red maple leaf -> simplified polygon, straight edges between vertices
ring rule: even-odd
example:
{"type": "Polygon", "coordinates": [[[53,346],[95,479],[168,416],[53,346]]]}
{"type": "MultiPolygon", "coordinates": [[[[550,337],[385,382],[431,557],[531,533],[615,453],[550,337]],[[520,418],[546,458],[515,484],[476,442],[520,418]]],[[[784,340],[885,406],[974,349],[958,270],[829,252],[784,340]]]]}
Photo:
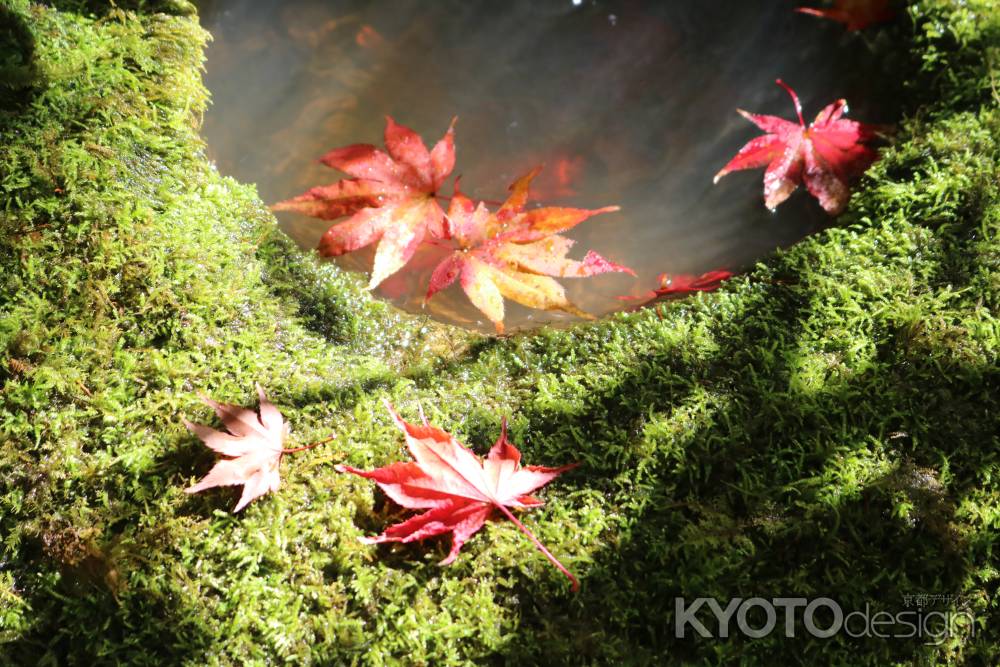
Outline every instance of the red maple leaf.
{"type": "Polygon", "coordinates": [[[224,456],[203,479],[185,490],[189,495],[216,486],[244,485],[242,495],[233,512],[238,512],[250,502],[270,491],[276,491],[280,485],[279,466],[282,455],[312,448],[321,442],[293,449],[284,449],[283,445],[288,429],[280,412],[267,398],[262,388],[258,384],[257,389],[260,398],[259,413],[235,405],[217,402],[205,397],[201,399],[214,410],[229,432],[218,431],[209,427],[183,420],[186,427],[203,441],[205,445],[224,456]]]}
{"type": "Polygon", "coordinates": [[[724,270],[713,270],[697,276],[689,274],[670,275],[666,273],[659,275],[660,287],[654,290],[655,297],[682,294],[698,291],[712,291],[719,288],[722,282],[732,277],[734,273],[724,270]]]}
{"type": "Polygon", "coordinates": [[[776,82],[792,96],[798,117],[799,124],[774,116],[752,114],[742,110],[737,111],[767,133],[748,142],[728,164],[715,175],[714,182],[733,171],[767,166],[764,177],[765,205],[772,210],[785,200],[803,181],[809,191],[829,214],[836,215],[843,211],[850,197],[849,182],[868,168],[877,158],[877,152],[865,144],[877,138],[876,127],[843,118],[847,110],[846,100],[841,99],[825,107],[808,128],[804,123],[800,101],[794,91],[780,79],[776,82]]]}
{"type": "Polygon", "coordinates": [[[634,273],[631,269],[610,262],[591,250],[582,261],[567,259],[566,255],[574,243],[571,239],[557,234],[572,228],[593,215],[620,210],[614,206],[594,210],[554,207],[525,210],[530,182],[541,170],[537,167],[510,186],[511,194],[496,213],[491,213],[481,201],[478,206],[456,189],[448,213],[450,233],[460,248],[440,263],[431,276],[427,299],[459,278],[462,288],[472,302],[493,323],[499,333],[503,333],[504,297],[532,308],[563,311],[584,317],[592,317],[568,301],[562,286],[553,277],[584,277],[610,272],[634,273]]]}
{"type": "Polygon", "coordinates": [[[418,134],[387,116],[384,140],[388,154],[369,144],[356,144],[332,150],[321,158],[322,163],[353,176],[328,186],[316,187],[299,196],[273,205],[273,210],[292,211],[327,220],[349,215],[348,219],[329,228],[319,242],[318,250],[322,256],[338,256],[378,242],[369,288],[373,288],[405,265],[428,234],[441,238],[445,236],[444,213],[434,196],[455,165],[454,119],[442,139],[429,151],[418,134]]]}
{"type": "Polygon", "coordinates": [[[872,25],[889,21],[895,17],[896,12],[892,5],[892,0],[834,0],[832,8],[824,9],[797,7],[795,11],[836,21],[845,24],[847,30],[858,31],[872,25]]]}
{"type": "Polygon", "coordinates": [[[624,301],[651,299],[668,296],[677,296],[697,291],[712,291],[719,288],[722,282],[732,277],[734,273],[724,270],[713,270],[697,276],[690,274],[680,274],[672,275],[664,273],[657,276],[661,286],[638,296],[625,295],[617,297],[624,301]]]}
{"type": "Polygon", "coordinates": [[[387,404],[391,417],[404,433],[407,446],[413,457],[414,462],[397,462],[368,472],[345,465],[336,465],[338,472],[348,472],[373,480],[394,501],[405,508],[427,510],[400,523],[391,526],[375,538],[361,538],[364,543],[402,542],[406,543],[444,534],[452,534],[452,545],[448,555],[439,564],[446,565],[454,561],[464,543],[481,528],[497,509],[515,524],[555,566],[571,580],[574,592],[578,589],[578,581],[515,516],[509,508],[524,509],[541,506],[543,502],[530,494],[576,464],[553,468],[538,466],[521,466],[521,453],[507,438],[505,418],[502,423],[500,435],[485,459],[481,459],[446,432],[428,425],[414,425],[405,421],[387,404]]]}

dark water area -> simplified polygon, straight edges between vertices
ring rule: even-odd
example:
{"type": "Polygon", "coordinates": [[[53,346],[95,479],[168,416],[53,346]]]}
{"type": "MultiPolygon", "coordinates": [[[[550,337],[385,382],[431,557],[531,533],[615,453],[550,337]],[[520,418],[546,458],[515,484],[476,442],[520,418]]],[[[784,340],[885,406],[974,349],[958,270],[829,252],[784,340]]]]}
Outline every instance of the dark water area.
{"type": "MultiPolygon", "coordinates": [[[[656,285],[658,273],[699,273],[718,268],[738,270],[830,223],[818,204],[802,190],[771,214],[762,203],[762,170],[734,173],[713,186],[712,177],[758,130],[735,112],[737,107],[794,119],[792,101],[773,81],[780,77],[798,90],[808,122],[824,105],[845,96],[854,119],[883,123],[895,120],[870,34],[848,34],[840,25],[792,12],[799,2],[680,0],[652,2],[583,0],[486,2],[410,0],[353,1],[291,0],[215,0],[201,3],[202,22],[215,38],[208,50],[206,81],[214,99],[203,126],[209,153],[223,173],[257,185],[262,198],[270,204],[342,177],[315,160],[331,148],[354,143],[381,144],[385,114],[414,129],[432,146],[456,114],[457,175],[461,174],[463,190],[472,198],[502,200],[511,181],[537,164],[546,165],[534,191],[538,203],[591,208],[618,204],[622,211],[591,218],[568,234],[578,242],[570,256],[580,259],[590,249],[636,270],[638,278],[617,274],[561,281],[576,304],[597,315],[625,307],[616,295],[640,294],[656,285]]],[[[421,307],[434,257],[420,255],[412,266],[377,291],[402,307],[463,325],[492,330],[456,285],[421,307]]],[[[280,212],[281,227],[304,248],[313,248],[330,223],[280,212]]],[[[529,310],[507,301],[507,330],[574,318],[561,314],[529,310]]],[[[347,268],[369,271],[372,252],[336,259],[347,268]]]]}

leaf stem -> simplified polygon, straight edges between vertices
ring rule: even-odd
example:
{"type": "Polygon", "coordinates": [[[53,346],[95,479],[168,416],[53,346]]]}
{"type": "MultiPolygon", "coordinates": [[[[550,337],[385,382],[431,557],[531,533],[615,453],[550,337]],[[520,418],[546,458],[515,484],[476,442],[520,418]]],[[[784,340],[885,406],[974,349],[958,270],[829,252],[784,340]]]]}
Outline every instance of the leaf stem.
{"type": "Polygon", "coordinates": [[[324,444],[333,440],[335,436],[331,436],[326,439],[303,446],[295,448],[287,449],[282,449],[281,452],[283,454],[289,454],[298,452],[314,448],[320,445],[324,444]]]}
{"type": "Polygon", "coordinates": [[[779,78],[780,79],[776,79],[776,83],[787,91],[793,100],[800,124],[803,128],[806,127],[802,113],[802,107],[799,99],[794,90],[779,78]]]}
{"type": "Polygon", "coordinates": [[[534,544],[547,558],[550,562],[569,578],[572,583],[571,591],[576,592],[579,590],[579,582],[576,577],[565,568],[562,564],[533,534],[527,527],[522,524],[506,506],[501,503],[495,503],[495,506],[499,508],[534,544]]]}

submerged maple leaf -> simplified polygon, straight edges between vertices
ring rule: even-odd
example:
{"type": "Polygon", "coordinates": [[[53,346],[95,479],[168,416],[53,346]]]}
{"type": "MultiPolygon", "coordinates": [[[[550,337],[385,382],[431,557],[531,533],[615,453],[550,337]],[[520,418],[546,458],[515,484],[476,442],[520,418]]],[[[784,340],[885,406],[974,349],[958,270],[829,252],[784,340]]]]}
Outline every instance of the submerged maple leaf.
{"type": "Polygon", "coordinates": [[[439,563],[443,566],[454,561],[464,543],[481,528],[497,509],[514,523],[557,568],[571,580],[573,591],[578,590],[579,582],[515,516],[509,508],[523,509],[540,506],[544,503],[530,494],[576,464],[553,468],[538,466],[521,466],[519,450],[507,440],[505,418],[502,423],[500,435],[485,459],[481,459],[446,432],[426,424],[416,425],[406,422],[387,404],[393,419],[403,432],[414,462],[399,462],[369,471],[338,464],[335,469],[374,480],[393,501],[406,508],[428,510],[407,520],[389,527],[377,537],[361,539],[366,543],[400,542],[405,543],[449,533],[453,536],[449,555],[439,563]]]}
{"type": "Polygon", "coordinates": [[[662,296],[682,294],[698,291],[712,291],[719,288],[722,282],[732,277],[734,273],[724,270],[713,270],[697,276],[686,274],[679,274],[675,275],[663,274],[659,275],[660,287],[654,290],[655,296],[662,296]]]}
{"type": "Polygon", "coordinates": [[[748,142],[728,164],[715,175],[714,182],[733,171],[767,166],[764,177],[765,205],[772,210],[785,201],[803,180],[809,191],[829,214],[836,215],[843,211],[850,197],[849,182],[868,168],[877,158],[877,152],[866,144],[877,137],[876,127],[843,118],[847,110],[846,100],[841,99],[825,107],[808,128],[804,123],[801,104],[795,92],[778,78],[777,84],[784,88],[792,97],[798,117],[799,124],[774,116],[752,114],[742,110],[737,111],[767,133],[748,142]]]}
{"type": "Polygon", "coordinates": [[[257,389],[260,399],[259,414],[252,410],[229,404],[216,402],[206,397],[201,399],[214,410],[229,432],[218,431],[209,427],[183,420],[185,426],[210,448],[227,458],[220,460],[203,479],[185,490],[189,495],[216,486],[244,485],[242,495],[233,512],[238,512],[254,499],[280,487],[279,465],[282,455],[310,448],[314,445],[291,449],[283,449],[287,427],[280,412],[267,398],[262,388],[258,384],[257,389]]]}
{"type": "Polygon", "coordinates": [[[322,163],[353,176],[328,186],[316,187],[299,196],[273,205],[273,210],[292,211],[327,220],[349,215],[348,219],[329,228],[319,242],[318,250],[322,256],[338,256],[378,242],[369,288],[373,288],[405,265],[428,234],[445,237],[444,213],[434,196],[455,165],[454,119],[442,139],[429,151],[419,136],[412,130],[387,117],[384,141],[388,154],[369,144],[356,144],[332,150],[321,158],[322,163]]]}
{"type": "Polygon", "coordinates": [[[668,296],[676,296],[698,291],[712,291],[719,288],[724,281],[732,277],[734,273],[724,270],[713,270],[697,276],[690,274],[680,274],[672,275],[664,273],[658,277],[660,284],[658,288],[651,290],[640,296],[622,296],[617,298],[624,300],[651,299],[668,296]]]}
{"type": "Polygon", "coordinates": [[[892,0],[834,0],[832,7],[827,9],[800,7],[796,8],[795,11],[836,21],[845,24],[847,30],[854,31],[862,30],[868,26],[893,20],[896,12],[892,5],[892,0]]]}
{"type": "Polygon", "coordinates": [[[562,286],[553,277],[584,277],[610,272],[634,273],[631,269],[608,261],[593,251],[588,252],[582,261],[567,259],[566,255],[575,242],[557,233],[569,230],[593,215],[620,210],[616,205],[594,210],[556,207],[525,209],[530,182],[541,170],[536,168],[512,184],[510,196],[496,213],[491,213],[481,201],[478,206],[456,189],[449,208],[448,219],[450,233],[460,248],[440,263],[432,274],[426,300],[458,279],[471,302],[493,322],[499,334],[503,332],[504,297],[534,309],[559,310],[584,317],[592,317],[568,301],[562,286]]]}

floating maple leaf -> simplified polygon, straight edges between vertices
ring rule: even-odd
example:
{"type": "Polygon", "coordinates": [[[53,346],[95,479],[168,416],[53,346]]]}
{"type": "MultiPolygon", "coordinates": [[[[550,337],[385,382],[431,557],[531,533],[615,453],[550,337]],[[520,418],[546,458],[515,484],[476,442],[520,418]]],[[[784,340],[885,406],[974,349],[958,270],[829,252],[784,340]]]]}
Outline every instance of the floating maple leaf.
{"type": "Polygon", "coordinates": [[[455,165],[454,119],[442,139],[429,151],[418,134],[387,116],[384,140],[388,155],[369,144],[356,144],[332,150],[321,158],[321,162],[353,176],[328,186],[316,187],[299,196],[273,205],[273,210],[292,211],[327,220],[349,215],[348,219],[329,228],[319,242],[318,250],[322,256],[337,256],[378,242],[369,288],[373,288],[405,265],[428,234],[439,237],[445,236],[443,211],[434,196],[455,165]]]}
{"type": "Polygon", "coordinates": [[[877,159],[877,152],[865,144],[877,137],[875,126],[841,118],[847,111],[846,100],[840,99],[824,108],[809,127],[805,127],[799,98],[791,88],[778,78],[777,84],[784,88],[792,97],[798,117],[799,125],[775,116],[752,114],[742,110],[737,111],[768,134],[749,141],[738,153],[714,178],[714,183],[732,171],[767,166],[764,177],[765,205],[772,210],[785,201],[803,180],[809,191],[829,214],[836,215],[843,211],[850,197],[849,181],[863,172],[877,159]]]}
{"type": "Polygon", "coordinates": [[[560,310],[583,317],[592,317],[568,301],[563,288],[553,277],[584,277],[610,272],[634,273],[631,269],[610,262],[591,250],[582,261],[567,259],[566,255],[575,242],[557,233],[570,229],[593,215],[620,210],[615,206],[593,210],[553,207],[525,210],[530,182],[541,171],[537,168],[512,183],[510,196],[496,213],[491,213],[482,202],[476,205],[456,189],[448,211],[449,232],[460,248],[439,264],[431,276],[427,299],[459,278],[462,288],[472,302],[493,323],[499,334],[503,332],[504,296],[533,309],[560,310]]]}
{"type": "Polygon", "coordinates": [[[260,399],[259,414],[252,410],[229,404],[216,402],[206,397],[201,399],[214,410],[229,432],[221,432],[206,426],[183,420],[185,426],[210,448],[227,458],[220,460],[202,480],[185,490],[189,494],[217,486],[244,485],[242,496],[233,511],[238,512],[254,499],[280,487],[279,465],[282,455],[310,448],[314,445],[291,449],[283,449],[287,427],[280,412],[267,398],[262,388],[258,384],[257,389],[260,399]]]}
{"type": "Polygon", "coordinates": [[[375,481],[392,500],[406,508],[428,510],[407,520],[389,527],[378,537],[361,539],[364,543],[409,542],[449,533],[453,536],[449,554],[440,564],[445,565],[454,561],[464,543],[484,525],[494,511],[498,510],[514,523],[557,568],[571,580],[573,591],[578,589],[578,581],[513,514],[509,508],[523,509],[540,506],[544,503],[530,494],[576,464],[553,468],[538,466],[520,466],[521,453],[506,437],[506,419],[502,423],[500,436],[483,461],[449,434],[432,426],[411,424],[402,419],[391,406],[387,405],[393,419],[403,432],[414,462],[398,462],[368,472],[345,465],[335,466],[338,471],[352,473],[375,481]]]}
{"type": "Polygon", "coordinates": [[[896,13],[892,5],[892,0],[834,0],[832,8],[824,9],[797,7],[795,11],[836,21],[845,24],[847,30],[853,31],[862,30],[868,26],[889,21],[893,19],[896,13]]]}

